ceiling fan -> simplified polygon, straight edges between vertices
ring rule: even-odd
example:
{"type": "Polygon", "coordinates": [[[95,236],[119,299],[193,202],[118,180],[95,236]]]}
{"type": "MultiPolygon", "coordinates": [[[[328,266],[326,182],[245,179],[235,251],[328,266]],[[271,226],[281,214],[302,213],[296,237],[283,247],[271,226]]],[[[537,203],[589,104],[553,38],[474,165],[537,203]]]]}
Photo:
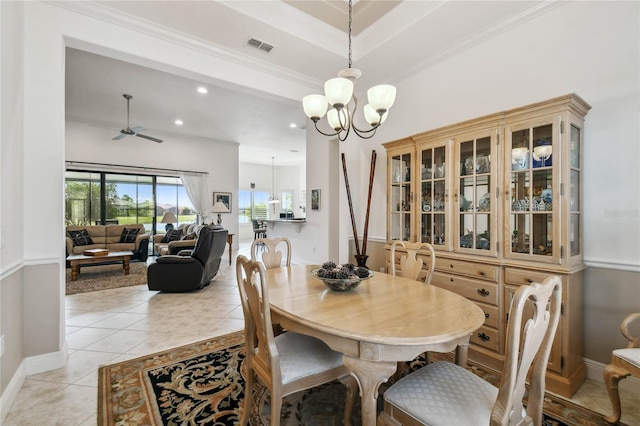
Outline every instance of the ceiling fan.
{"type": "Polygon", "coordinates": [[[150,140],[158,143],[162,143],[164,141],[160,139],[138,133],[138,132],[146,130],[144,128],[138,127],[130,128],[130,113],[129,102],[132,98],[132,96],[128,94],[123,94],[123,96],[127,101],[127,127],[120,130],[120,134],[113,138],[112,140],[119,140],[129,135],[132,136],[136,136],[150,140]]]}

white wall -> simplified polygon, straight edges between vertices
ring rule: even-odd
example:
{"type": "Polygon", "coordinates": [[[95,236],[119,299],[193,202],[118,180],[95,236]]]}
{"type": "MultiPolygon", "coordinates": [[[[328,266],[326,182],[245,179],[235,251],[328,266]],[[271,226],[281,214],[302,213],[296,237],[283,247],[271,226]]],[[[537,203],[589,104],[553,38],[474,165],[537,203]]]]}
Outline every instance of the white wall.
{"type": "MultiPolygon", "coordinates": [[[[593,107],[586,117],[584,180],[585,191],[584,210],[585,259],[589,264],[640,271],[640,142],[638,108],[640,104],[639,2],[576,2],[564,3],[548,12],[404,81],[397,85],[398,96],[387,121],[374,140],[385,142],[461,121],[573,92],[584,98],[593,107]]],[[[374,200],[384,200],[384,173],[377,173],[374,200]]],[[[372,220],[372,235],[384,235],[385,219],[377,216],[372,220]]],[[[384,160],[379,155],[379,167],[383,168],[384,160]]],[[[383,146],[377,146],[378,153],[384,153],[383,146]]]]}
{"type": "Polygon", "coordinates": [[[13,396],[23,380],[12,380],[24,357],[23,345],[24,315],[22,266],[24,262],[23,229],[24,225],[23,214],[23,140],[24,136],[23,123],[24,112],[23,95],[23,64],[22,60],[24,52],[23,26],[24,8],[22,2],[0,2],[0,335],[3,335],[5,351],[1,358],[0,381],[0,424],[10,405],[12,399],[4,395],[10,394],[13,396]],[[9,388],[10,392],[4,393],[9,388]]]}
{"type": "MultiPolygon", "coordinates": [[[[112,140],[114,134],[112,130],[99,128],[80,123],[67,121],[66,130],[65,161],[72,161],[103,163],[139,167],[159,168],[173,170],[182,170],[208,173],[207,178],[210,197],[210,207],[213,203],[213,192],[232,192],[233,212],[237,212],[238,162],[238,144],[198,138],[178,137],[157,132],[153,135],[165,141],[160,144],[140,138],[127,137],[117,141],[112,140]]],[[[238,234],[237,215],[225,215],[223,219],[223,225],[231,233],[238,234]]],[[[82,169],[82,164],[70,167],[76,169],[82,169]]],[[[163,174],[152,170],[151,174],[163,174]]],[[[237,239],[233,242],[237,249],[237,239]]]]}

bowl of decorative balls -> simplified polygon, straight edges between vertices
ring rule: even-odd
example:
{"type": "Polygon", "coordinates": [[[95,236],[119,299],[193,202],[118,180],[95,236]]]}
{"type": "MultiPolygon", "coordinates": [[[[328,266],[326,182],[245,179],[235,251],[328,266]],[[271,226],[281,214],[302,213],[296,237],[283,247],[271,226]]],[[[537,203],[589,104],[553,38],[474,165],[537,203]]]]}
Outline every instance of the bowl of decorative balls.
{"type": "Polygon", "coordinates": [[[328,287],[332,290],[339,291],[343,291],[350,290],[357,287],[361,281],[365,280],[373,276],[374,272],[364,267],[357,267],[351,263],[343,264],[337,264],[334,262],[331,261],[323,263],[322,267],[313,269],[310,272],[311,276],[320,280],[328,287]]]}

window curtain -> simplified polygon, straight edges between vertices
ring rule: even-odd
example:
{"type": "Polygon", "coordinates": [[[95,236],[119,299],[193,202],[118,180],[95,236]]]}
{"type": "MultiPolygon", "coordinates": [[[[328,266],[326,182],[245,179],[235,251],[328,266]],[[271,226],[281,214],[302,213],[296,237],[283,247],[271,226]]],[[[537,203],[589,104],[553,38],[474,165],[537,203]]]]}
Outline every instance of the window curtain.
{"type": "Polygon", "coordinates": [[[182,181],[186,191],[194,207],[199,218],[199,223],[203,224],[209,208],[211,204],[209,198],[209,194],[207,180],[207,175],[198,173],[179,172],[179,175],[182,181]]]}

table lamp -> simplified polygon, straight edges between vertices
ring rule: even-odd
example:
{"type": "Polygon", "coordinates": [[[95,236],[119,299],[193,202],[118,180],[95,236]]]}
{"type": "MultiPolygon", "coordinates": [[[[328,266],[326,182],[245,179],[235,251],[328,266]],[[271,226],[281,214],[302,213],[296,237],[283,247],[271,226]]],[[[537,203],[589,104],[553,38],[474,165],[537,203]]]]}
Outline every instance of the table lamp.
{"type": "Polygon", "coordinates": [[[177,223],[177,219],[175,215],[175,214],[170,211],[166,211],[163,216],[161,223],[165,223],[165,231],[169,232],[168,231],[173,229],[174,228],[173,223],[177,223]]]}
{"type": "Polygon", "coordinates": [[[212,207],[209,211],[209,212],[213,213],[217,213],[217,225],[221,225],[222,220],[221,217],[221,213],[229,213],[229,210],[223,202],[219,201],[217,201],[212,207]]]}

